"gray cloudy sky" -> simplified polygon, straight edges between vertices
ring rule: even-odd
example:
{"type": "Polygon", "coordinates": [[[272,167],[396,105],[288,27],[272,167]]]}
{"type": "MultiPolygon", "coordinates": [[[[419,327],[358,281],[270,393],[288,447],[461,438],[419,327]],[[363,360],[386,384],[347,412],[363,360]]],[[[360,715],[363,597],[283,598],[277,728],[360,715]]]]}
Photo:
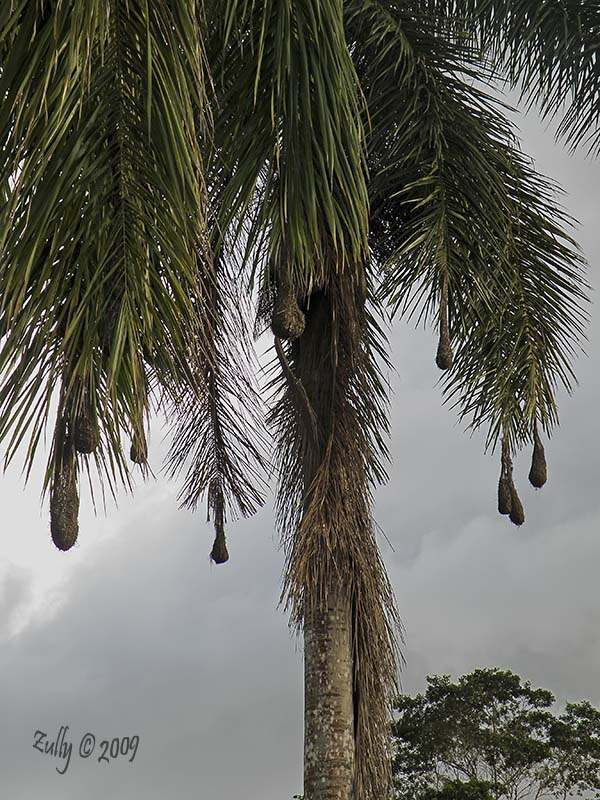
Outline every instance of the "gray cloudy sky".
{"type": "MultiPolygon", "coordinates": [[[[285,800],[301,790],[302,722],[302,665],[300,644],[288,631],[285,615],[277,609],[282,563],[268,509],[253,519],[229,527],[231,562],[220,568],[208,563],[211,533],[203,518],[176,510],[176,488],[161,480],[140,486],[135,496],[96,519],[84,500],[79,545],[64,556],[50,543],[46,510],[39,511],[39,479],[24,491],[17,467],[0,481],[0,762],[2,796],[20,800],[41,796],[47,800],[161,798],[223,800],[250,798],[285,800]],[[74,751],[64,776],[55,771],[65,763],[33,749],[34,731],[41,729],[53,740],[63,724],[74,751]],[[137,734],[141,738],[135,759],[98,763],[100,740],[137,734]],[[98,750],[86,761],[74,752],[87,731],[96,735],[98,750]]],[[[392,543],[380,542],[407,631],[404,691],[421,690],[426,673],[460,674],[481,666],[503,666],[554,692],[561,702],[585,698],[600,706],[600,585],[600,519],[598,423],[600,349],[597,312],[593,309],[588,358],[578,360],[579,390],[561,402],[562,425],[547,448],[550,482],[538,494],[527,484],[528,454],[515,464],[528,521],[518,530],[495,512],[498,459],[484,456],[482,437],[468,437],[440,399],[434,335],[396,322],[391,339],[396,369],[392,407],[394,461],[389,484],[376,495],[376,516],[392,543]]],[[[522,121],[526,149],[537,158],[538,169],[557,178],[567,190],[566,206],[583,224],[577,235],[591,263],[590,282],[597,287],[600,270],[600,164],[568,157],[534,119],[522,121]]],[[[160,445],[153,449],[158,468],[160,445]]]]}

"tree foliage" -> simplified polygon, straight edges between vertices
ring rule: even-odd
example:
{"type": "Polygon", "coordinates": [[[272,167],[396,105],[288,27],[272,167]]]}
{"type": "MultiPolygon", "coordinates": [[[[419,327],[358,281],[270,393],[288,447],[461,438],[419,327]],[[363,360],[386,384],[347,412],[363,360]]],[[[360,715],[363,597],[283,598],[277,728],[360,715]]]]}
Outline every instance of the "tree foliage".
{"type": "Polygon", "coordinates": [[[461,677],[456,684],[447,676],[428,676],[426,692],[415,697],[401,696],[396,703],[397,718],[393,726],[395,749],[394,764],[395,796],[400,800],[513,800],[548,798],[563,800],[572,796],[600,797],[600,712],[588,702],[568,703],[560,715],[554,709],[555,697],[547,690],[534,688],[512,672],[498,669],[480,669],[461,677]]]}

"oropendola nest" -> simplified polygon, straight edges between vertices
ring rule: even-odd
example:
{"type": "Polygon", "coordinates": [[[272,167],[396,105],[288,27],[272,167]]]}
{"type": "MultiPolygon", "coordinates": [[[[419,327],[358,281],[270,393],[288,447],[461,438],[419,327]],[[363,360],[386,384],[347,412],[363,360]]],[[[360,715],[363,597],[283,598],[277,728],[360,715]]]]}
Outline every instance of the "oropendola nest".
{"type": "Polygon", "coordinates": [[[501,473],[498,486],[498,510],[500,514],[507,515],[513,524],[520,526],[525,522],[525,518],[524,509],[513,481],[513,466],[508,441],[503,439],[502,444],[501,467],[501,473]]]}
{"type": "Polygon", "coordinates": [[[280,286],[275,297],[273,311],[271,326],[273,332],[276,337],[286,340],[294,340],[299,338],[303,334],[306,322],[304,314],[299,305],[297,297],[291,287],[285,286],[280,286]]]}
{"type": "Polygon", "coordinates": [[[211,560],[218,565],[224,563],[230,559],[226,545],[224,522],[224,508],[222,495],[219,493],[213,507],[214,515],[215,538],[210,556],[211,560]]]}
{"type": "Polygon", "coordinates": [[[499,480],[498,489],[498,510],[501,515],[510,515],[512,506],[511,497],[511,479],[505,475],[501,475],[499,480]]]}
{"type": "Polygon", "coordinates": [[[73,470],[64,464],[55,479],[50,498],[51,534],[53,542],[59,550],[68,551],[76,542],[79,528],[78,523],[79,501],[76,478],[73,470]]]}
{"type": "Polygon", "coordinates": [[[225,536],[223,532],[219,532],[216,536],[213,545],[210,556],[211,560],[217,564],[225,563],[229,558],[228,549],[227,551],[225,536]]]}
{"type": "Polygon", "coordinates": [[[531,484],[536,488],[540,488],[547,482],[547,467],[544,448],[540,439],[536,424],[534,428],[534,444],[531,467],[528,478],[531,484]]]}
{"type": "Polygon", "coordinates": [[[511,508],[509,518],[514,525],[521,526],[525,521],[525,515],[523,506],[513,482],[511,484],[511,508]]]}
{"type": "Polygon", "coordinates": [[[440,331],[439,342],[436,357],[436,365],[442,370],[450,370],[453,364],[453,355],[447,323],[441,327],[440,331]]]}
{"type": "Polygon", "coordinates": [[[89,454],[95,451],[99,444],[99,431],[91,410],[87,408],[80,413],[75,422],[74,429],[74,437],[73,441],[75,449],[80,453],[85,454],[89,454]]]}
{"type": "Polygon", "coordinates": [[[131,444],[130,453],[130,458],[133,463],[141,465],[146,464],[148,456],[148,449],[146,437],[143,433],[134,433],[131,444]]]}

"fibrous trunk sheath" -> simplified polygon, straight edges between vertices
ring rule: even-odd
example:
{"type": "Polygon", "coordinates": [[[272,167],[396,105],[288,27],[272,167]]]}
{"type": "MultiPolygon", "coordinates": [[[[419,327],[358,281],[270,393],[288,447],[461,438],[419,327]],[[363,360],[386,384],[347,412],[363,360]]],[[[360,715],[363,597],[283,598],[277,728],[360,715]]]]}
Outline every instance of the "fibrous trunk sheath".
{"type": "Polygon", "coordinates": [[[305,669],[305,702],[304,791],[306,800],[348,800],[352,797],[355,763],[352,650],[351,645],[351,624],[350,604],[342,589],[338,588],[330,592],[326,606],[307,615],[304,625],[305,669]]]}
{"type": "Polygon", "coordinates": [[[391,589],[377,547],[371,511],[371,479],[377,467],[381,433],[386,427],[381,405],[384,392],[371,349],[373,340],[359,274],[333,272],[326,286],[313,291],[303,304],[306,323],[302,336],[284,345],[276,339],[276,350],[282,365],[283,396],[271,414],[279,431],[279,468],[278,517],[287,551],[283,594],[295,625],[303,630],[305,647],[305,757],[304,800],[384,800],[388,795],[391,761],[389,749],[389,714],[396,689],[398,619],[391,589]]]}

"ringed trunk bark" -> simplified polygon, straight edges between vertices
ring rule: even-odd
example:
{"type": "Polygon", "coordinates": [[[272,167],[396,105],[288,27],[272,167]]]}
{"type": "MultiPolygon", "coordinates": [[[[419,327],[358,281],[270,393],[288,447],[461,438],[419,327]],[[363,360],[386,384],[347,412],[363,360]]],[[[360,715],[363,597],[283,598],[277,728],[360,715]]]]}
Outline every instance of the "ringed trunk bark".
{"type": "Polygon", "coordinates": [[[342,587],[330,587],[325,605],[307,614],[304,625],[305,667],[304,796],[305,800],[352,800],[355,768],[354,716],[353,699],[352,627],[349,601],[342,587]]]}

